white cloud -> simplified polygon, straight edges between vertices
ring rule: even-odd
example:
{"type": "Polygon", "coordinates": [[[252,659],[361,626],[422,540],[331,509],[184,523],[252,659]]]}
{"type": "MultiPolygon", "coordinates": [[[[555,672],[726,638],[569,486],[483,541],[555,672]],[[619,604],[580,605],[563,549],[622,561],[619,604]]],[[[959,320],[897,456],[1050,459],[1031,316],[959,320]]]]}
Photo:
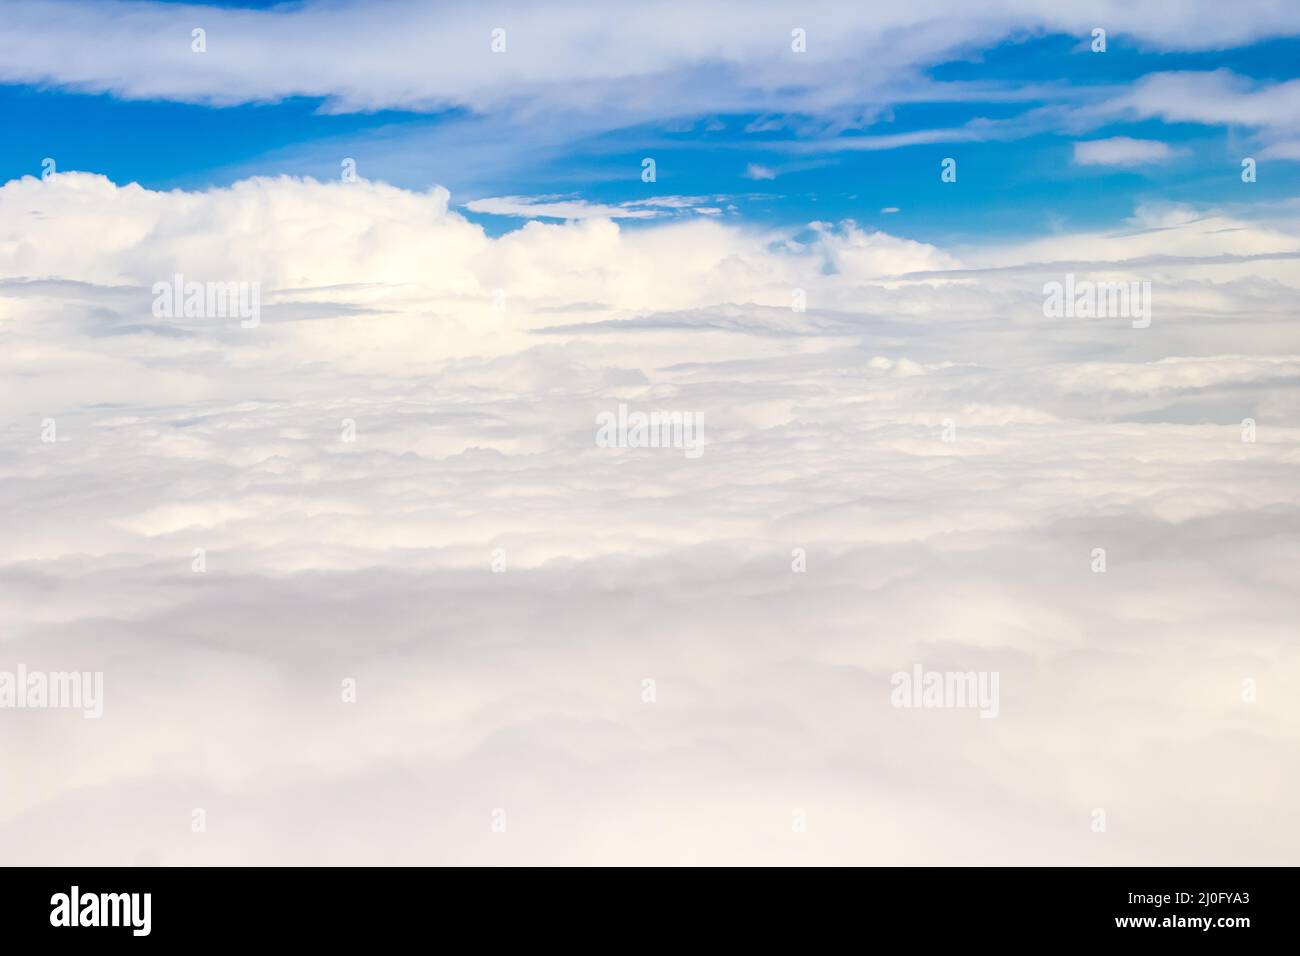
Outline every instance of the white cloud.
{"type": "Polygon", "coordinates": [[[1106,139],[1074,143],[1074,162],[1079,165],[1132,166],[1163,162],[1177,154],[1164,142],[1118,136],[1106,139]]]}
{"type": "Polygon", "coordinates": [[[501,196],[468,201],[465,205],[472,212],[529,218],[544,218],[568,220],[595,219],[644,219],[653,218],[660,214],[651,209],[593,203],[578,199],[558,199],[543,197],[501,196]]]}
{"type": "Polygon", "coordinates": [[[4,660],[40,668],[105,670],[105,718],[97,722],[48,711],[1,711],[0,764],[24,770],[0,795],[0,844],[14,863],[677,862],[1288,863],[1300,850],[1294,812],[1296,697],[1294,551],[1300,513],[1296,490],[1295,217],[1267,227],[1238,212],[1146,207],[1124,233],[1086,233],[952,251],[848,225],[817,224],[808,242],[693,215],[625,229],[607,219],[527,224],[495,239],[448,207],[447,192],[274,178],[200,192],[155,192],[80,173],[0,187],[0,462],[0,611],[4,660]],[[1154,324],[1043,318],[1042,282],[1089,261],[1084,275],[1153,281],[1154,324]],[[890,708],[889,674],[912,665],[1001,673],[1001,717],[890,708]],[[173,274],[264,283],[262,325],[153,317],[149,285],[173,274]],[[595,447],[594,414],[620,404],[704,414],[704,457],[595,447]],[[1087,827],[1097,805],[1122,824],[1101,837],[1087,827]],[[208,839],[186,828],[194,806],[209,810],[208,839]],[[492,808],[508,811],[508,840],[490,834],[492,808]],[[790,834],[791,808],[808,810],[809,833],[790,834]],[[358,680],[358,703],[339,702],[342,678],[358,680]],[[1090,572],[1093,548],[1108,549],[1108,573],[1090,572]],[[1259,701],[1242,702],[1241,680],[1259,679],[1259,701]],[[57,421],[59,442],[40,441],[42,419],[57,421]],[[790,572],[794,547],[807,550],[807,573],[790,572]],[[1258,421],[1258,441],[1240,441],[1244,417],[1258,421]],[[207,549],[207,573],[190,572],[196,547],[207,549]],[[656,680],[657,703],[641,703],[644,678],[656,680]]]}
{"type": "Polygon", "coordinates": [[[777,173],[770,168],[760,164],[748,163],[743,177],[755,180],[775,180],[777,173]]]}
{"type": "Polygon", "coordinates": [[[1168,122],[1194,122],[1208,124],[1237,124],[1255,127],[1277,127],[1300,130],[1300,79],[1271,84],[1255,81],[1221,69],[1210,72],[1186,71],[1151,74],[1138,80],[1131,90],[1117,100],[1116,105],[1125,107],[1141,118],[1158,117],[1168,122]]]}
{"type": "MultiPolygon", "coordinates": [[[[325,96],[333,110],[418,109],[551,109],[606,116],[614,126],[632,119],[739,112],[818,112],[852,106],[920,81],[923,68],[972,47],[1035,31],[1089,35],[1097,11],[1052,0],[996,0],[969,8],[916,2],[881,10],[822,1],[803,7],[800,21],[809,34],[807,54],[774,57],[773,37],[789,38],[789,12],[785,3],[703,0],[693,6],[690,31],[657,8],[625,3],[593,16],[588,2],[548,0],[523,10],[501,4],[449,5],[403,0],[388,5],[382,18],[360,0],[288,4],[268,10],[225,9],[158,3],[19,0],[6,4],[6,30],[0,37],[0,81],[36,83],[134,98],[225,104],[268,101],[295,96],[325,96]],[[491,53],[490,24],[506,25],[507,52],[491,53]],[[207,53],[190,52],[197,16],[207,32],[207,53]]],[[[1211,49],[1300,32],[1300,9],[1264,1],[1236,3],[1229,14],[1212,0],[1125,7],[1123,33],[1132,40],[1159,49],[1211,49]]]]}
{"type": "Polygon", "coordinates": [[[1292,141],[1276,142],[1259,151],[1260,157],[1268,159],[1300,160],[1300,140],[1290,140],[1292,141]]]}
{"type": "Polygon", "coordinates": [[[1195,123],[1249,128],[1260,144],[1260,155],[1275,158],[1290,158],[1289,144],[1300,134],[1300,79],[1271,83],[1243,77],[1226,69],[1212,71],[1179,71],[1155,73],[1142,77],[1122,94],[1100,105],[1082,109],[1079,116],[1092,117],[1126,116],[1141,119],[1157,118],[1168,123],[1195,123]]]}
{"type": "Polygon", "coordinates": [[[705,215],[719,215],[722,210],[707,204],[727,197],[677,196],[670,195],[627,201],[616,204],[593,203],[579,198],[546,196],[542,197],[509,196],[484,198],[464,203],[465,207],[473,212],[532,219],[556,219],[570,221],[593,219],[650,219],[689,212],[705,215]]]}

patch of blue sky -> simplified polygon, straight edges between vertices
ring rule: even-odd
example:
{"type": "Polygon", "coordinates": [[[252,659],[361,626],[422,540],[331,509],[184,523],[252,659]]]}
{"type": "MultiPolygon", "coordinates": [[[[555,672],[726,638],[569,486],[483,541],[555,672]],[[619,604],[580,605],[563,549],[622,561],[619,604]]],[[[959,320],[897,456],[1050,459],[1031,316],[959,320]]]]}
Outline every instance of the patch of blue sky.
{"type": "MultiPolygon", "coordinates": [[[[416,190],[445,184],[456,206],[495,234],[519,227],[523,218],[468,212],[463,203],[491,196],[561,197],[612,206],[682,195],[697,200],[688,208],[662,208],[663,216],[700,216],[697,207],[765,227],[848,219],[926,241],[948,244],[1118,224],[1142,201],[1230,202],[1240,196],[1239,167],[1244,135],[1233,128],[1111,115],[1088,119],[1081,110],[1151,72],[1224,69],[1261,81],[1290,80],[1300,59],[1300,40],[1275,40],[1223,51],[1172,54],[1137,48],[1111,35],[1106,54],[1091,54],[1077,37],[1043,36],[1007,41],[901,81],[892,99],[864,104],[856,115],[703,115],[609,131],[594,118],[550,119],[521,125],[509,117],[475,117],[458,110],[433,115],[395,110],[370,113],[325,113],[316,99],[298,98],[270,104],[213,107],[0,85],[0,111],[7,131],[0,152],[0,178],[39,174],[43,158],[52,156],[61,170],[81,169],[157,189],[221,186],[246,176],[286,174],[336,178],[344,156],[356,159],[360,175],[416,190]],[[1077,165],[1073,156],[1075,142],[1116,136],[1163,141],[1172,153],[1162,161],[1134,166],[1077,165]],[[957,160],[957,183],[940,182],[940,162],[949,156],[957,160]],[[642,159],[656,160],[657,182],[641,182],[642,159]]],[[[1253,199],[1293,196],[1300,164],[1279,160],[1259,177],[1253,199]]],[[[654,220],[628,219],[629,228],[654,220]]]]}

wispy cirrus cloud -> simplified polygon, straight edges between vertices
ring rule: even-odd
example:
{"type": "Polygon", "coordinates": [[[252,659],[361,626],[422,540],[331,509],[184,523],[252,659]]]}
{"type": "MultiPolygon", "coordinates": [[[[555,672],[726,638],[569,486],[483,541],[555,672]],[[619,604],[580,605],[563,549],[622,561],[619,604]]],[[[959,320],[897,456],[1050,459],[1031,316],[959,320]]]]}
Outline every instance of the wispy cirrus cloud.
{"type": "MultiPolygon", "coordinates": [[[[503,3],[432,5],[406,0],[384,4],[386,16],[373,16],[374,5],[350,0],[289,4],[263,11],[161,3],[16,0],[6,5],[6,30],[0,38],[0,80],[141,98],[230,105],[304,96],[325,98],[332,110],[440,110],[452,107],[537,112],[540,108],[608,115],[614,125],[642,118],[748,111],[821,113],[865,100],[863,95],[911,79],[921,82],[923,68],[961,52],[1032,31],[1088,35],[1097,12],[1048,0],[996,0],[969,8],[925,2],[870,10],[827,1],[803,6],[797,19],[808,38],[805,54],[791,50],[791,14],[783,3],[706,0],[694,6],[689,31],[656,7],[616,3],[596,11],[576,0],[549,0],[522,10],[503,3]],[[191,33],[206,30],[206,53],[191,52],[191,33]],[[496,53],[491,45],[493,29],[504,31],[496,53]]],[[[1193,0],[1179,5],[1141,4],[1124,10],[1124,35],[1161,50],[1201,50],[1300,33],[1300,12],[1288,5],[1246,1],[1227,16],[1212,0],[1193,0]]]]}
{"type": "Polygon", "coordinates": [[[578,198],[568,199],[544,197],[505,196],[484,198],[469,201],[464,204],[469,211],[494,215],[533,218],[571,220],[592,219],[650,219],[662,214],[658,211],[644,207],[636,208],[623,205],[612,205],[589,202],[578,198]]]}
{"type": "Polygon", "coordinates": [[[1234,124],[1261,128],[1300,129],[1300,79],[1277,82],[1256,81],[1223,68],[1212,71],[1188,71],[1155,73],[1140,78],[1131,89],[1111,102],[1110,108],[1130,111],[1138,118],[1156,117],[1170,123],[1191,122],[1211,125],[1234,124]]]}
{"type": "Polygon", "coordinates": [[[1293,144],[1300,141],[1300,79],[1275,82],[1256,80],[1222,68],[1211,71],[1180,71],[1152,73],[1136,80],[1131,89],[1094,106],[1079,110],[1079,115],[1095,123],[1104,117],[1158,119],[1168,124],[1191,123],[1205,125],[1243,128],[1251,131],[1258,139],[1261,155],[1281,159],[1295,158],[1293,144]]]}
{"type": "Polygon", "coordinates": [[[723,211],[710,203],[726,200],[726,197],[694,197],[669,195],[612,204],[598,203],[574,197],[541,196],[537,197],[519,196],[487,197],[468,201],[463,206],[471,212],[502,216],[536,219],[578,220],[591,219],[617,219],[646,220],[692,211],[702,215],[718,215],[723,211]]]}

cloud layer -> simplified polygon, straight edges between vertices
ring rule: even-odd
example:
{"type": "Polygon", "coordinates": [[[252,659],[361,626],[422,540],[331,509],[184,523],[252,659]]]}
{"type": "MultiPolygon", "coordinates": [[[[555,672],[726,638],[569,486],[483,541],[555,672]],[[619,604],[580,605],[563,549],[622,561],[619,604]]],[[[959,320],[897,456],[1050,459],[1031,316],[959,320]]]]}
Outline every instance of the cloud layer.
{"type": "Polygon", "coordinates": [[[0,852],[19,863],[441,862],[1284,863],[1300,852],[1292,796],[1300,783],[1295,648],[1299,355],[1295,216],[1181,207],[1143,207],[1122,230],[948,250],[837,222],[796,234],[753,230],[703,216],[626,227],[606,219],[529,224],[495,240],[451,209],[446,191],[263,178],[208,191],[159,193],[81,173],[0,187],[0,378],[4,383],[0,665],[105,671],[105,717],[33,710],[0,714],[0,761],[22,769],[0,793],[0,852]],[[913,666],[1001,673],[1001,715],[891,708],[890,674],[913,666]],[[1153,323],[1044,317],[1042,286],[1065,275],[1153,283],[1153,323]],[[671,450],[596,447],[595,416],[618,406],[702,414],[708,447],[697,461],[671,450]],[[178,273],[197,281],[261,282],[262,323],[153,316],[151,286],[178,273]],[[202,807],[208,832],[191,833],[191,810],[202,807]],[[357,703],[339,699],[346,678],[357,681],[357,703]],[[493,810],[506,811],[508,832],[492,833],[493,810]]]}

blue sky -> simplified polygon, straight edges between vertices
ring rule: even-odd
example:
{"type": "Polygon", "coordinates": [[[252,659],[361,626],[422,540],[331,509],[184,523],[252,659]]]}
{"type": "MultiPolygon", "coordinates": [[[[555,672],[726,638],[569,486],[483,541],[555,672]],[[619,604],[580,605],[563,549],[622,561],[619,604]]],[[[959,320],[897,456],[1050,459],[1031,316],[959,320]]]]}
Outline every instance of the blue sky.
{"type": "MultiPolygon", "coordinates": [[[[708,96],[687,97],[647,121],[624,123],[570,110],[529,115],[452,103],[442,108],[338,108],[328,96],[265,94],[256,101],[221,104],[108,92],[76,92],[93,84],[50,81],[0,84],[0,114],[6,118],[0,178],[37,174],[43,157],[54,157],[60,170],[85,170],[156,189],[217,187],[255,174],[337,178],[342,158],[355,157],[360,175],[416,190],[446,185],[456,206],[495,234],[520,226],[522,218],[469,212],[462,204],[487,197],[523,196],[611,205],[665,197],[692,197],[694,205],[759,224],[786,227],[848,219],[921,241],[950,244],[1115,225],[1142,203],[1230,204],[1243,199],[1238,162],[1256,148],[1258,130],[1225,122],[1184,122],[1117,109],[1086,115],[1151,74],[1229,72],[1236,83],[1265,87],[1294,79],[1300,39],[1284,36],[1236,46],[1207,42],[1208,49],[1162,49],[1113,31],[1104,54],[1089,51],[1086,37],[1039,28],[986,44],[964,43],[931,60],[919,58],[903,81],[868,91],[859,110],[851,100],[821,111],[709,109],[708,96]],[[1124,137],[1167,144],[1171,155],[1158,162],[1130,165],[1080,165],[1072,159],[1076,141],[1124,137]],[[933,141],[860,150],[863,140],[920,134],[940,131],[933,141]],[[943,134],[985,122],[1005,127],[1005,134],[966,141],[943,134]],[[938,167],[945,156],[958,159],[958,182],[942,184],[938,167]],[[657,182],[641,182],[641,160],[650,155],[657,163],[657,182]]],[[[1265,203],[1293,195],[1297,180],[1297,161],[1281,158],[1263,170],[1248,199],[1265,203]]],[[[266,7],[272,4],[242,3],[226,7],[266,7]]]]}

